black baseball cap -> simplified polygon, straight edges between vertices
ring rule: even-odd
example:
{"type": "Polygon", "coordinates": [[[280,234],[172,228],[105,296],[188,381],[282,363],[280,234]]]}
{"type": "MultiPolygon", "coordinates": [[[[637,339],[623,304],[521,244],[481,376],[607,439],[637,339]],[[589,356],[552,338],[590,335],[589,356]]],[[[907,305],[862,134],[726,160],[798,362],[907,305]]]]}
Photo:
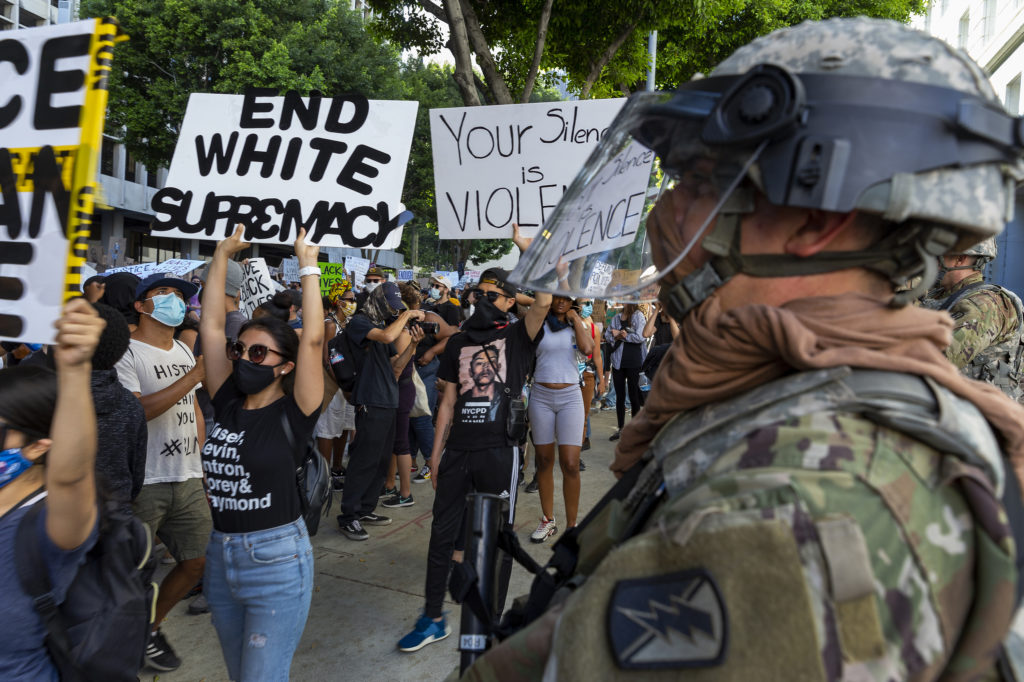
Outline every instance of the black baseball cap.
{"type": "Polygon", "coordinates": [[[406,306],[401,297],[400,291],[397,284],[389,281],[382,284],[381,288],[388,304],[395,310],[404,310],[406,306]]]}
{"type": "Polygon", "coordinates": [[[150,290],[161,287],[168,287],[176,289],[180,291],[185,299],[189,299],[197,294],[199,290],[198,286],[186,280],[172,275],[168,273],[154,273],[141,281],[137,286],[135,292],[136,300],[142,299],[150,290]]]}
{"type": "Polygon", "coordinates": [[[478,284],[488,283],[497,286],[505,292],[505,294],[514,298],[517,292],[516,286],[509,282],[509,274],[507,270],[499,268],[490,268],[482,273],[478,284]]]}

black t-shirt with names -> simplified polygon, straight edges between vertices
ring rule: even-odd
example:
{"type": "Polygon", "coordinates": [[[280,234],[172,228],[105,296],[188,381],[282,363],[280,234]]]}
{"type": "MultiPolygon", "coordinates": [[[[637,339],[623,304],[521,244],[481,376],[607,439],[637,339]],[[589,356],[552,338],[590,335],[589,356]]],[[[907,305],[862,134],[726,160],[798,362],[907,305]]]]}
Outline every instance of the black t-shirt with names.
{"type": "Polygon", "coordinates": [[[543,328],[532,341],[526,332],[525,322],[521,320],[500,330],[486,344],[474,343],[464,331],[450,338],[440,361],[438,378],[457,385],[457,394],[451,430],[446,443],[449,447],[466,450],[474,450],[507,445],[505,431],[509,400],[520,396],[533,365],[536,345],[543,333],[543,328]],[[510,391],[508,396],[503,392],[506,385],[510,391]]]}
{"type": "Polygon", "coordinates": [[[305,453],[302,444],[308,443],[319,415],[318,410],[308,416],[304,415],[292,396],[288,395],[263,408],[249,410],[243,409],[244,396],[230,377],[212,399],[215,422],[202,451],[202,460],[214,529],[228,533],[256,532],[294,522],[302,513],[295,472],[305,453]],[[295,448],[291,446],[284,430],[282,414],[291,426],[295,448]]]}
{"type": "Polygon", "coordinates": [[[349,321],[345,329],[351,345],[362,350],[362,355],[355,358],[358,371],[353,392],[352,404],[356,405],[397,409],[399,400],[398,387],[391,364],[391,357],[396,354],[394,345],[376,342],[366,338],[371,330],[382,327],[374,324],[364,313],[357,313],[349,321]]]}

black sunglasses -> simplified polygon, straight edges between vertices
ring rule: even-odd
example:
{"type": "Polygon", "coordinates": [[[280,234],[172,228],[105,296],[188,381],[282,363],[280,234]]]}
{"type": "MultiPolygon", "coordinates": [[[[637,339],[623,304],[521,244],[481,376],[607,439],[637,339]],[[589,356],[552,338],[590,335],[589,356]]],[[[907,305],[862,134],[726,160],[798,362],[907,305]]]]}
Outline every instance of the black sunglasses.
{"type": "Polygon", "coordinates": [[[283,358],[284,357],[281,353],[262,344],[253,344],[247,347],[241,341],[227,342],[226,354],[229,360],[234,362],[242,358],[248,349],[248,359],[255,364],[260,365],[266,359],[267,353],[274,353],[283,358]]]}
{"type": "Polygon", "coordinates": [[[492,303],[496,302],[499,297],[515,298],[504,293],[493,291],[487,291],[477,288],[472,290],[469,292],[478,298],[487,298],[488,301],[492,303]]]}

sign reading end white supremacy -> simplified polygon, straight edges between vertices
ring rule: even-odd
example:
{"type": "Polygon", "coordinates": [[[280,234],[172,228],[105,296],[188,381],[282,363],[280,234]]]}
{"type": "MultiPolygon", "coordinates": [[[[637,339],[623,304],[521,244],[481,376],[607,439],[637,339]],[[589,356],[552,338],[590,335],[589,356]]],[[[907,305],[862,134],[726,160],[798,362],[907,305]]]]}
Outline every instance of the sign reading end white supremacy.
{"type": "Polygon", "coordinates": [[[623,105],[626,99],[612,99],[440,109],[431,109],[430,116],[439,236],[444,239],[511,238],[513,222],[519,224],[524,236],[534,236],[550,214],[623,105]]]}
{"type": "Polygon", "coordinates": [[[401,101],[370,101],[360,94],[303,98],[293,91],[280,98],[273,90],[251,89],[244,95],[191,94],[165,187],[155,194],[150,205],[157,217],[152,230],[170,236],[218,240],[231,236],[236,222],[246,225],[245,240],[278,244],[292,243],[299,228],[307,227],[307,241],[324,246],[390,249],[398,247],[401,237],[401,198],[418,103],[401,101]]]}

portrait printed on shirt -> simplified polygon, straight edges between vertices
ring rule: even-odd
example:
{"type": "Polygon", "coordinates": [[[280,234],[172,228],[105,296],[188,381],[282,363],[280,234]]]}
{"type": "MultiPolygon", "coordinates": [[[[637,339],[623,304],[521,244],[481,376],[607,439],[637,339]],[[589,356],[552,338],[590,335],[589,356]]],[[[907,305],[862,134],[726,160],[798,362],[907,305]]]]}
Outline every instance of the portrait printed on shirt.
{"type": "Polygon", "coordinates": [[[459,356],[459,391],[456,403],[456,417],[462,424],[482,424],[493,423],[499,420],[507,373],[507,369],[504,365],[506,339],[499,339],[484,346],[467,346],[461,349],[459,356]]]}

